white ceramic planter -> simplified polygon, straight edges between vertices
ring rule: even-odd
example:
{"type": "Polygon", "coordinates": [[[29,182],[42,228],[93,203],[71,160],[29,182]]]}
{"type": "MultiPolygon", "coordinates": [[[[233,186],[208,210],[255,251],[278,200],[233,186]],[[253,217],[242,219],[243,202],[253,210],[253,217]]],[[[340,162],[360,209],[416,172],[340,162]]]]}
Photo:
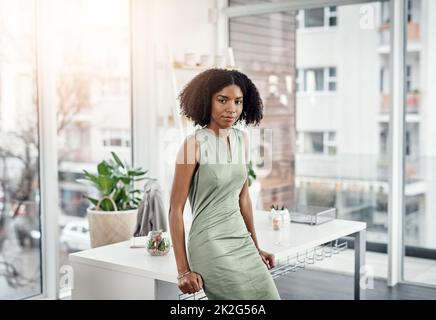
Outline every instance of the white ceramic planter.
{"type": "Polygon", "coordinates": [[[88,208],[87,211],[88,216],[91,246],[93,248],[102,246],[123,241],[130,240],[133,235],[136,226],[138,209],[122,211],[99,211],[88,208]]]}

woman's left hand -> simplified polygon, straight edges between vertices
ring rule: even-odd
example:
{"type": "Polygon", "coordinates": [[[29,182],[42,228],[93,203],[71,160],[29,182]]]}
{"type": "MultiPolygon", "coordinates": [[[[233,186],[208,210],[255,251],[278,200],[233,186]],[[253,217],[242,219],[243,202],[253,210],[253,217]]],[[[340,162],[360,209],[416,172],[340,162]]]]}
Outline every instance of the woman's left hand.
{"type": "Polygon", "coordinates": [[[269,269],[273,268],[275,267],[275,263],[274,254],[269,253],[265,251],[259,249],[259,253],[263,261],[269,269]]]}

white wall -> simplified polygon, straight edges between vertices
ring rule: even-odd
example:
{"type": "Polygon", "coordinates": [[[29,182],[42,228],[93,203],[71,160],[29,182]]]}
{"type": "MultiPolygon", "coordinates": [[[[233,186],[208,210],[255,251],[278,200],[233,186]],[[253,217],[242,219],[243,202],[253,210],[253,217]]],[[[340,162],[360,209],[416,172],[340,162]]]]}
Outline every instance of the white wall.
{"type": "Polygon", "coordinates": [[[186,0],[182,1],[176,0],[157,0],[156,8],[159,42],[169,44],[175,58],[179,60],[183,58],[184,53],[189,52],[193,52],[199,54],[214,54],[215,47],[214,30],[214,23],[209,20],[209,11],[214,8],[215,0],[186,0]]]}

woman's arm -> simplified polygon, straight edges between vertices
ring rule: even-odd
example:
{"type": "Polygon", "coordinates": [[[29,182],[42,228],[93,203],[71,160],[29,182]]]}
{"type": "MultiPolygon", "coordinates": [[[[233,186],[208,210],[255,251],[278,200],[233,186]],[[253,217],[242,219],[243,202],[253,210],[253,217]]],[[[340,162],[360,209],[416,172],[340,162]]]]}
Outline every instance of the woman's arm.
{"type": "Polygon", "coordinates": [[[241,191],[239,198],[239,202],[240,210],[242,215],[248,231],[249,231],[257,249],[260,250],[257,240],[253,219],[253,212],[251,200],[249,195],[248,182],[246,181],[241,191]]]}
{"type": "MultiPolygon", "coordinates": [[[[186,254],[185,239],[185,232],[183,216],[184,207],[188,196],[190,185],[199,157],[199,149],[194,137],[190,136],[184,142],[177,155],[176,160],[175,171],[171,194],[170,203],[169,216],[168,214],[170,231],[178,272],[180,276],[187,274],[190,270],[186,254]]],[[[195,291],[190,291],[188,287],[184,288],[181,287],[182,291],[192,293],[200,290],[201,285],[199,282],[199,287],[195,287],[195,291]]]]}
{"type": "MultiPolygon", "coordinates": [[[[246,180],[240,193],[239,200],[240,210],[247,228],[250,233],[254,243],[267,267],[270,268],[275,266],[274,255],[264,251],[260,249],[257,238],[254,225],[253,216],[253,211],[251,199],[249,194],[248,179],[246,180]]],[[[248,152],[249,148],[249,143],[247,133],[243,132],[244,136],[245,146],[245,154],[248,164],[248,160],[249,154],[248,152]]]]}

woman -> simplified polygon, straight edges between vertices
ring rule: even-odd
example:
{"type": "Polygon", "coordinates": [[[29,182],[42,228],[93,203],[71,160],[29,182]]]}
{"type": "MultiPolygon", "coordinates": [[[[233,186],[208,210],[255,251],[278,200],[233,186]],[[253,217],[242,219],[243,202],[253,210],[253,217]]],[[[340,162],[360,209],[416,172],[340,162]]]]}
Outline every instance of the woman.
{"type": "Polygon", "coordinates": [[[263,105],[255,86],[247,76],[235,70],[211,69],[196,76],[184,89],[180,94],[181,112],[201,128],[186,138],[177,156],[169,214],[170,231],[178,270],[178,285],[183,293],[194,293],[203,289],[208,299],[242,299],[252,300],[281,299],[268,269],[275,266],[274,255],[260,249],[258,244],[254,227],[251,201],[249,195],[246,165],[248,154],[248,141],[245,133],[233,127],[238,122],[256,125],[262,120],[263,105]],[[183,212],[185,203],[188,196],[191,205],[193,218],[188,237],[188,256],[185,247],[185,233],[183,221],[183,212]]]}

